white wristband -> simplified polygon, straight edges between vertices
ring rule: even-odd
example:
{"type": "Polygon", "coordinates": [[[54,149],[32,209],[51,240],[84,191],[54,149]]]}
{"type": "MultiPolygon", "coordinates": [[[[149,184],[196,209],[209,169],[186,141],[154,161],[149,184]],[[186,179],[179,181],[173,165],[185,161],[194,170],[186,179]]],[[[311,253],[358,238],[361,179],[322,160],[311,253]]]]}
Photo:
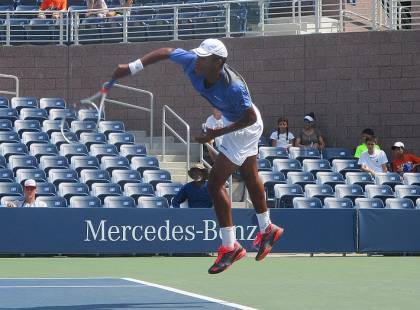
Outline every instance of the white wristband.
{"type": "Polygon", "coordinates": [[[134,75],[141,71],[144,68],[142,63],[140,59],[138,59],[134,61],[130,63],[129,62],[129,67],[131,75],[134,75]]]}

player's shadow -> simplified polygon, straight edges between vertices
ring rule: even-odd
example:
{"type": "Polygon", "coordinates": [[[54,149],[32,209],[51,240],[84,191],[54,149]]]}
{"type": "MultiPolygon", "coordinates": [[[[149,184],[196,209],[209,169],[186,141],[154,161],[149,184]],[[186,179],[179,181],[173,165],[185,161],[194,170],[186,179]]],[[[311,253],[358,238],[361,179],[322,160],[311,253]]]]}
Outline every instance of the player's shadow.
{"type": "Polygon", "coordinates": [[[127,309],[172,309],[205,309],[209,307],[216,309],[216,304],[211,302],[201,301],[202,302],[196,301],[198,302],[174,302],[162,303],[158,302],[140,303],[129,303],[102,304],[80,305],[58,306],[48,306],[17,308],[6,308],[8,309],[31,310],[104,310],[127,309]]]}

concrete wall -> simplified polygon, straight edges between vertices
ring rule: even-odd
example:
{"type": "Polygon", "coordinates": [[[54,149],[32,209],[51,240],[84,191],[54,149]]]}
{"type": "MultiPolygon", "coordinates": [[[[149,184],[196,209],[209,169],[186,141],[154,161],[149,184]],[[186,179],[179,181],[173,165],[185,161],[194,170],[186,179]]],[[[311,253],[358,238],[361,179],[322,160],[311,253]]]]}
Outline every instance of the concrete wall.
{"type": "MultiPolygon", "coordinates": [[[[303,113],[315,112],[318,125],[326,137],[327,146],[341,146],[352,148],[357,145],[360,131],[368,126],[374,129],[382,145],[388,150],[393,141],[402,140],[410,150],[420,153],[420,32],[376,32],[224,39],[230,53],[229,61],[246,79],[255,102],[261,109],[265,123],[267,135],[274,129],[277,117],[284,115],[289,118],[291,130],[297,134],[303,124],[303,113]]],[[[102,45],[59,47],[55,46],[34,46],[0,47],[0,73],[13,74],[21,78],[21,94],[25,96],[45,97],[52,96],[64,97],[71,106],[77,106],[78,101],[96,92],[101,83],[107,80],[118,63],[126,63],[153,49],[164,46],[181,47],[188,49],[195,47],[200,41],[102,45]]],[[[168,104],[189,123],[196,134],[211,111],[209,105],[195,93],[179,67],[168,60],[147,68],[141,74],[126,79],[122,82],[152,91],[156,97],[155,133],[160,133],[161,109],[163,105],[168,104]]],[[[147,129],[149,125],[146,114],[112,105],[108,110],[108,118],[125,120],[127,129],[147,129]]],[[[148,103],[145,99],[117,90],[112,93],[113,97],[126,100],[133,103],[148,103]]],[[[7,87],[5,80],[0,80],[0,89],[7,87]]]]}

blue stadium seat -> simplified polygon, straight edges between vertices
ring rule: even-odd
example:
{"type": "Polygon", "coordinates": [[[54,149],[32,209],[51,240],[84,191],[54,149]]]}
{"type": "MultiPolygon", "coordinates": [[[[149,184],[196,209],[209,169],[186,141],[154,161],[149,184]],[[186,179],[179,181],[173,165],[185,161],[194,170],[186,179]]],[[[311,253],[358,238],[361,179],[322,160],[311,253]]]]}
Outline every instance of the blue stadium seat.
{"type": "Polygon", "coordinates": [[[121,186],[115,183],[93,183],[92,186],[92,195],[98,197],[101,201],[103,205],[105,197],[112,196],[121,196],[122,194],[121,186]]]}
{"type": "Polygon", "coordinates": [[[393,209],[414,209],[415,206],[414,205],[413,201],[407,198],[390,198],[386,200],[386,208],[393,209]]]}
{"type": "Polygon", "coordinates": [[[156,191],[156,185],[160,183],[171,183],[171,176],[168,170],[159,169],[161,170],[148,170],[144,171],[143,176],[143,181],[146,183],[150,183],[154,188],[156,191]]]}
{"type": "Polygon", "coordinates": [[[134,199],[130,197],[124,196],[109,196],[104,199],[104,207],[109,208],[134,208],[136,207],[136,203],[134,199]]]}
{"type": "MultiPolygon", "coordinates": [[[[62,121],[60,120],[45,120],[42,125],[42,131],[47,133],[50,137],[53,132],[61,132],[61,125],[62,121]]],[[[63,126],[63,130],[64,132],[68,132],[70,130],[66,121],[63,126]]]]}
{"type": "Polygon", "coordinates": [[[297,184],[276,184],[274,187],[275,196],[276,200],[276,208],[293,208],[293,198],[298,197],[303,197],[303,191],[301,186],[297,184]]]}
{"type": "Polygon", "coordinates": [[[167,199],[169,205],[171,205],[172,198],[178,193],[183,185],[184,184],[177,182],[173,182],[175,183],[160,183],[156,185],[156,189],[155,194],[159,197],[163,197],[167,199]]]}
{"type": "Polygon", "coordinates": [[[28,26],[26,27],[27,31],[28,41],[33,44],[49,42],[54,42],[54,40],[58,40],[59,32],[59,27],[57,22],[55,19],[45,18],[47,19],[41,18],[32,18],[30,21],[28,26]]]}
{"type": "Polygon", "coordinates": [[[83,170],[88,169],[90,170],[95,169],[99,169],[100,166],[97,158],[93,156],[73,156],[71,159],[71,167],[80,175],[83,170]]]}
{"type": "Polygon", "coordinates": [[[67,168],[68,169],[53,168],[49,170],[48,177],[49,182],[53,184],[57,187],[62,183],[77,183],[78,181],[78,176],[75,170],[67,168]]]}
{"type": "Polygon", "coordinates": [[[80,142],[86,145],[90,151],[91,146],[95,144],[105,144],[107,143],[105,135],[101,133],[89,132],[84,132],[80,134],[80,142]]]}
{"type": "Polygon", "coordinates": [[[0,168],[6,168],[7,166],[6,162],[6,158],[2,156],[0,156],[0,168]]]}
{"type": "Polygon", "coordinates": [[[395,186],[397,185],[401,185],[403,184],[401,176],[397,173],[393,172],[388,172],[386,173],[376,173],[375,176],[375,183],[379,185],[387,185],[391,187],[394,191],[395,186]]]}
{"type": "Polygon", "coordinates": [[[391,187],[387,185],[366,185],[365,188],[366,197],[369,198],[376,198],[381,199],[384,203],[386,199],[395,197],[391,187]]]}
{"type": "Polygon", "coordinates": [[[296,209],[307,209],[322,208],[322,204],[321,200],[315,197],[295,197],[293,200],[293,207],[296,209]]]}
{"type": "MultiPolygon", "coordinates": [[[[0,119],[0,131],[12,131],[13,129],[13,125],[11,121],[12,120],[6,119],[0,119]]],[[[1,106],[0,108],[1,110],[1,106]]]]}
{"type": "Polygon", "coordinates": [[[287,175],[288,172],[294,171],[299,172],[297,171],[302,171],[301,163],[298,160],[294,159],[275,159],[273,162],[273,171],[276,171],[281,172],[286,175],[287,175]]]}
{"type": "Polygon", "coordinates": [[[60,132],[53,132],[51,135],[51,143],[55,144],[59,149],[61,146],[62,145],[68,143],[65,138],[66,136],[66,138],[72,142],[78,142],[78,138],[76,134],[72,132],[65,132],[65,137],[60,132]]]}
{"type": "Polygon", "coordinates": [[[337,198],[348,198],[352,200],[354,202],[356,198],[364,198],[364,194],[363,189],[360,185],[354,184],[348,185],[350,184],[337,184],[335,187],[335,194],[337,198]]]}
{"type": "Polygon", "coordinates": [[[89,189],[87,185],[83,183],[60,183],[59,186],[59,194],[67,200],[67,203],[69,203],[70,198],[74,196],[88,196],[89,194],[89,189]]]}
{"type": "Polygon", "coordinates": [[[40,158],[40,162],[39,167],[45,171],[48,176],[51,169],[64,169],[69,168],[68,162],[66,158],[64,156],[50,155],[45,155],[40,158]]]}
{"type": "Polygon", "coordinates": [[[296,184],[300,185],[303,189],[307,184],[316,184],[315,180],[314,175],[309,172],[297,171],[292,171],[287,173],[287,183],[292,184],[296,184]]]}
{"type": "Polygon", "coordinates": [[[135,156],[147,156],[147,150],[145,145],[143,144],[129,144],[125,145],[121,145],[120,150],[120,155],[125,157],[131,161],[131,159],[135,156]]]}
{"type": "Polygon", "coordinates": [[[113,170],[120,169],[124,169],[128,170],[130,169],[130,165],[128,159],[122,156],[103,156],[101,160],[101,168],[108,171],[111,175],[113,170]]]}
{"type": "Polygon", "coordinates": [[[20,140],[18,134],[14,131],[0,131],[0,144],[9,143],[16,143],[20,142],[20,140]]]}
{"type": "Polygon", "coordinates": [[[409,185],[413,185],[420,186],[420,173],[404,173],[403,177],[404,183],[404,184],[409,185]]]}
{"type": "Polygon", "coordinates": [[[416,208],[419,209],[420,209],[420,199],[419,197],[416,201],[416,208]]]}
{"type": "Polygon", "coordinates": [[[138,207],[141,208],[169,208],[168,202],[167,202],[166,198],[162,197],[158,197],[152,196],[154,197],[147,196],[143,196],[138,198],[138,207]]]}
{"type": "Polygon", "coordinates": [[[136,170],[121,170],[117,169],[112,171],[112,182],[119,184],[122,188],[123,188],[126,183],[141,183],[141,177],[140,173],[136,170]]]}
{"type": "Polygon", "coordinates": [[[0,182],[14,182],[14,176],[13,171],[7,168],[0,168],[0,182]]]}
{"type": "Polygon", "coordinates": [[[1,108],[0,111],[0,119],[7,119],[13,122],[18,119],[18,115],[17,110],[10,108],[1,108]]]}
{"type": "Polygon", "coordinates": [[[275,199],[274,186],[276,184],[286,184],[286,179],[283,173],[279,172],[267,171],[259,171],[258,173],[261,180],[263,184],[266,195],[266,199],[268,204],[269,204],[269,207],[274,207],[274,197],[275,199]]]}
{"type": "Polygon", "coordinates": [[[61,145],[60,150],[60,155],[66,157],[68,161],[69,162],[70,162],[72,157],[75,156],[86,156],[88,155],[88,151],[86,145],[79,143],[75,144],[65,144],[61,145]]]}
{"type": "Polygon", "coordinates": [[[374,181],[370,173],[366,172],[349,172],[347,173],[346,174],[346,183],[349,184],[357,184],[361,186],[364,189],[366,185],[370,184],[374,184],[374,181]]]}
{"type": "Polygon", "coordinates": [[[70,198],[70,202],[69,206],[73,208],[95,208],[102,207],[102,203],[98,197],[90,196],[74,196],[70,198]]]}
{"type": "Polygon", "coordinates": [[[1,201],[1,206],[3,206],[5,207],[8,202],[11,202],[15,204],[16,205],[21,205],[24,201],[24,196],[18,196],[14,195],[16,196],[3,196],[0,201],[1,201]]]}
{"type": "Polygon", "coordinates": [[[0,183],[0,199],[5,196],[21,196],[23,192],[22,187],[19,183],[8,183],[2,182],[4,183],[0,183]]]}
{"type": "Polygon", "coordinates": [[[80,181],[88,185],[91,190],[91,188],[93,183],[110,183],[111,179],[108,171],[104,170],[96,169],[82,169],[80,173],[80,181]]]}
{"type": "Polygon", "coordinates": [[[320,158],[320,154],[318,150],[313,148],[294,147],[290,147],[289,150],[290,158],[295,159],[301,162],[301,164],[304,159],[318,159],[320,158]]]}
{"type": "Polygon", "coordinates": [[[260,147],[259,150],[259,158],[269,160],[271,164],[273,164],[273,160],[276,159],[285,159],[289,158],[288,155],[287,149],[280,147],[260,147]]]}
{"type": "Polygon", "coordinates": [[[139,14],[139,13],[143,15],[131,15],[128,21],[128,38],[129,42],[143,42],[147,40],[147,24],[144,22],[148,19],[153,17],[153,8],[148,8],[136,11],[132,13],[139,14]]]}
{"type": "Polygon", "coordinates": [[[147,156],[143,157],[135,157],[131,158],[131,168],[140,172],[141,176],[143,176],[143,173],[147,170],[158,170],[159,168],[159,163],[157,158],[152,156],[147,156]]]}
{"type": "Polygon", "coordinates": [[[62,120],[64,117],[69,125],[71,122],[77,119],[76,115],[74,110],[66,108],[64,109],[60,108],[58,109],[53,109],[49,110],[49,118],[52,120],[62,120]]]}
{"type": "Polygon", "coordinates": [[[38,168],[38,165],[37,160],[34,156],[26,155],[11,155],[9,158],[9,168],[14,172],[19,169],[26,168],[38,168]]]}
{"type": "Polygon", "coordinates": [[[102,29],[101,29],[106,20],[105,18],[87,17],[89,18],[86,18],[82,19],[79,27],[79,39],[81,42],[83,44],[102,43],[102,29]]]}
{"type": "Polygon", "coordinates": [[[44,120],[48,119],[47,111],[43,109],[37,108],[22,108],[19,115],[21,120],[38,120],[41,124],[44,120]]]}
{"type": "MultiPolygon", "coordinates": [[[[100,160],[105,156],[118,156],[119,154],[117,149],[116,146],[115,146],[111,144],[92,144],[90,148],[90,155],[96,157],[100,160]]],[[[123,156],[125,155],[120,154],[123,156]]]]}
{"type": "Polygon", "coordinates": [[[303,162],[303,171],[306,171],[311,173],[314,175],[319,172],[327,172],[332,171],[331,165],[330,164],[328,160],[324,159],[304,159],[303,162]]]}
{"type": "Polygon", "coordinates": [[[37,191],[36,195],[37,197],[46,196],[55,196],[56,194],[56,186],[48,182],[37,182],[37,191]]]}
{"type": "Polygon", "coordinates": [[[344,175],[348,172],[361,172],[360,166],[358,164],[358,160],[356,159],[335,159],[332,161],[333,171],[338,172],[344,175]]]}
{"type": "Polygon", "coordinates": [[[395,197],[398,198],[406,198],[411,199],[415,204],[416,200],[416,199],[420,198],[420,186],[412,185],[396,185],[395,188],[395,197]]]}
{"type": "Polygon", "coordinates": [[[355,207],[358,208],[384,208],[384,204],[382,200],[378,198],[356,198],[355,201],[355,207]]]}
{"type": "Polygon", "coordinates": [[[316,176],[318,183],[322,184],[326,184],[331,186],[333,189],[338,184],[345,184],[345,181],[343,175],[337,172],[318,172],[316,175],[316,176]]]}
{"type": "Polygon", "coordinates": [[[122,133],[109,133],[108,135],[108,139],[109,143],[116,146],[119,151],[122,145],[130,145],[134,144],[134,139],[135,141],[134,135],[131,133],[126,132],[122,133]]]}
{"type": "Polygon", "coordinates": [[[41,127],[39,121],[37,120],[16,120],[14,123],[15,131],[19,134],[20,138],[24,132],[39,132],[41,131],[41,127]]]}
{"type": "MultiPolygon", "coordinates": [[[[78,119],[81,121],[92,121],[96,123],[98,119],[98,111],[95,109],[80,109],[78,112],[78,119]]],[[[102,115],[101,119],[103,119],[105,117],[102,115]]]]}
{"type": "Polygon", "coordinates": [[[340,198],[330,197],[326,197],[324,200],[324,208],[334,208],[332,209],[339,208],[353,208],[353,203],[351,199],[347,198],[340,198]]]}
{"type": "Polygon", "coordinates": [[[64,99],[62,98],[41,98],[39,102],[39,105],[41,109],[45,109],[48,113],[51,109],[65,109],[66,107],[66,103],[64,99]]]}
{"type": "Polygon", "coordinates": [[[47,133],[43,132],[23,132],[22,137],[22,142],[25,143],[30,149],[31,144],[36,143],[43,143],[48,144],[49,142],[49,138],[47,133]]]}
{"type": "Polygon", "coordinates": [[[58,155],[58,151],[55,145],[50,143],[34,143],[30,145],[30,154],[35,157],[36,157],[38,161],[39,161],[42,156],[49,155],[53,156],[54,155],[58,155]]]}
{"type": "Polygon", "coordinates": [[[42,202],[48,207],[67,207],[67,202],[65,198],[58,196],[41,196],[36,199],[36,200],[42,202]]]}
{"type": "Polygon", "coordinates": [[[9,99],[7,97],[1,96],[0,97],[0,108],[9,108],[9,99]]]}
{"type": "Polygon", "coordinates": [[[26,168],[16,169],[16,182],[20,183],[23,187],[23,184],[26,180],[31,179],[35,180],[37,182],[45,182],[46,180],[46,176],[44,171],[40,169],[26,168]]]}
{"type": "Polygon", "coordinates": [[[84,132],[95,132],[96,128],[96,123],[92,121],[82,121],[76,120],[71,123],[71,129],[76,135],[80,137],[80,134],[84,132]]]}
{"type": "Polygon", "coordinates": [[[257,167],[258,171],[272,171],[272,167],[270,161],[267,159],[257,159],[257,167]]]}
{"type": "Polygon", "coordinates": [[[108,138],[108,134],[111,133],[125,132],[125,130],[124,123],[121,121],[102,121],[99,123],[98,130],[99,132],[105,134],[108,138]]]}
{"type": "Polygon", "coordinates": [[[24,155],[28,154],[28,150],[25,144],[21,143],[3,143],[0,148],[1,152],[1,155],[5,157],[7,159],[6,160],[12,155],[24,155]]]}
{"type": "Polygon", "coordinates": [[[18,112],[23,108],[38,108],[38,103],[36,98],[32,97],[13,97],[11,100],[11,108],[13,108],[17,110],[18,112]]]}
{"type": "Polygon", "coordinates": [[[334,159],[353,159],[353,156],[348,149],[342,148],[324,148],[322,152],[323,156],[323,158],[327,160],[328,160],[331,164],[334,159]]]}
{"type": "Polygon", "coordinates": [[[325,198],[330,197],[334,197],[334,193],[333,189],[330,185],[324,184],[307,184],[304,189],[305,191],[305,196],[308,197],[315,197],[319,199],[323,202],[324,202],[325,198]]]}
{"type": "Polygon", "coordinates": [[[129,196],[136,200],[140,197],[145,196],[155,196],[154,189],[152,185],[147,183],[126,183],[124,186],[124,195],[129,196]]]}

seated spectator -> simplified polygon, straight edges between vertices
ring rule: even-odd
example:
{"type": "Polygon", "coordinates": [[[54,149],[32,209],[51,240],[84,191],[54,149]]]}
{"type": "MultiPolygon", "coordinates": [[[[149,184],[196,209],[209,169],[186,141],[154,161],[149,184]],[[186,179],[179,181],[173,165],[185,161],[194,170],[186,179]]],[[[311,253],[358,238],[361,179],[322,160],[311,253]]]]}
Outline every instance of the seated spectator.
{"type": "Polygon", "coordinates": [[[7,202],[6,207],[46,207],[45,203],[41,202],[35,200],[36,196],[36,181],[32,179],[29,179],[25,181],[24,186],[24,200],[22,201],[11,201],[7,202]]]}
{"type": "Polygon", "coordinates": [[[320,150],[325,147],[325,143],[320,131],[314,127],[315,120],[315,116],[313,112],[311,112],[304,117],[304,127],[299,135],[296,140],[296,146],[301,147],[306,147],[315,148],[320,150]]]}
{"type": "MultiPolygon", "coordinates": [[[[213,114],[208,117],[204,126],[203,130],[206,130],[206,128],[213,129],[223,128],[224,127],[222,114],[219,110],[214,108],[213,110],[213,114]]],[[[223,140],[223,136],[215,137],[214,141],[209,142],[217,151],[218,149],[222,143],[223,140]]],[[[214,162],[216,158],[216,154],[213,150],[208,148],[208,150],[210,157],[213,161],[214,162]]]]}
{"type": "Polygon", "coordinates": [[[403,143],[401,142],[396,142],[391,148],[393,151],[393,160],[391,163],[391,171],[396,172],[402,174],[406,172],[416,172],[417,167],[420,167],[420,158],[412,154],[407,152],[403,143]]]}
{"type": "MultiPolygon", "coordinates": [[[[356,158],[360,158],[361,153],[362,153],[368,150],[366,143],[366,139],[370,137],[374,137],[374,131],[368,127],[361,132],[361,143],[356,149],[354,156],[356,158]]],[[[380,146],[377,144],[375,144],[375,146],[376,150],[380,150],[380,146]]]]}
{"type": "Polygon", "coordinates": [[[109,11],[106,3],[105,0],[86,0],[88,12],[86,13],[86,17],[98,17],[102,18],[107,17],[111,17],[116,15],[116,12],[112,11],[109,11]]]}
{"type": "Polygon", "coordinates": [[[271,145],[274,146],[281,147],[286,149],[292,146],[295,146],[295,142],[296,140],[294,136],[289,130],[288,124],[288,120],[286,118],[282,117],[278,119],[277,124],[277,131],[275,131],[270,135],[271,145]]]}
{"type": "Polygon", "coordinates": [[[194,180],[188,183],[181,187],[180,191],[173,197],[172,202],[172,207],[179,208],[181,203],[188,199],[188,204],[189,208],[212,208],[212,201],[208,192],[208,170],[203,164],[199,163],[190,168],[188,175],[194,180]]]}
{"type": "MultiPolygon", "coordinates": [[[[67,11],[67,0],[43,0],[39,8],[40,11],[60,11],[64,12],[67,11]]],[[[53,12],[51,17],[56,19],[60,18],[60,14],[56,12],[53,12]]],[[[40,12],[38,15],[38,18],[46,19],[46,16],[44,12],[40,12]]]]}
{"type": "Polygon", "coordinates": [[[387,166],[388,160],[386,155],[384,151],[375,149],[376,141],[376,137],[368,137],[366,140],[367,148],[368,150],[362,153],[360,156],[358,163],[361,167],[362,170],[371,173],[374,177],[376,173],[386,172],[388,171],[387,166]]]}
{"type": "MultiPolygon", "coordinates": [[[[127,11],[127,16],[130,16],[131,12],[131,8],[134,2],[134,0],[120,0],[120,6],[124,8],[127,8],[126,13],[127,11]]],[[[125,13],[122,11],[118,11],[118,14],[122,15],[125,13]]]]}

